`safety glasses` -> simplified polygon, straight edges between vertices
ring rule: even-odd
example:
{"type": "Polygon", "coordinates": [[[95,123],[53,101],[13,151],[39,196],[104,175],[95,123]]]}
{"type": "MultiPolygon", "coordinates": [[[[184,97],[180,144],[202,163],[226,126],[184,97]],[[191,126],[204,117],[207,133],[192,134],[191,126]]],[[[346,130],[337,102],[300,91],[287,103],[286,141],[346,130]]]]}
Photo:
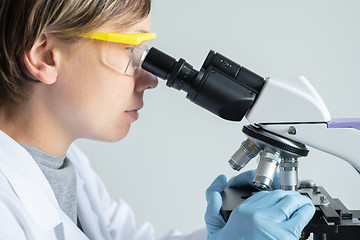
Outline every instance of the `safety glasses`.
{"type": "Polygon", "coordinates": [[[102,51],[102,58],[103,62],[111,68],[123,74],[131,77],[135,77],[139,75],[142,63],[148,51],[148,45],[149,40],[155,39],[156,35],[155,33],[124,33],[102,32],[96,32],[88,34],[82,35],[79,36],[83,37],[100,40],[104,41],[104,51],[102,51]]]}

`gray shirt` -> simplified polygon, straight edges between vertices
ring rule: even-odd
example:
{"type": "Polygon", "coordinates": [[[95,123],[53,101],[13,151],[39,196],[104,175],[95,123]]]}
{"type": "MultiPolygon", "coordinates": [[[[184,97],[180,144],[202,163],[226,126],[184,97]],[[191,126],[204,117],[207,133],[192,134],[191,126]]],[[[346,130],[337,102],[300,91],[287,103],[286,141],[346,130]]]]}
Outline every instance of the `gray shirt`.
{"type": "Polygon", "coordinates": [[[70,160],[65,156],[60,157],[48,154],[37,149],[33,147],[20,143],[21,146],[25,148],[34,159],[37,164],[45,176],[53,190],[60,207],[75,224],[77,223],[77,189],[76,172],[74,167],[70,160]]]}

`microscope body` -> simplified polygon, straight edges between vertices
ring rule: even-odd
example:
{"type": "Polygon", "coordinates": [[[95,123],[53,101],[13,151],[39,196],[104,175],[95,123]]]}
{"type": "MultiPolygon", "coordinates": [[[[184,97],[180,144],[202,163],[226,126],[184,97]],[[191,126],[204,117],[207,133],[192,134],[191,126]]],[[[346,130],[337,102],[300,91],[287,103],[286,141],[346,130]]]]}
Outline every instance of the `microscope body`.
{"type": "MultiPolygon", "coordinates": [[[[324,103],[319,95],[309,82],[303,77],[291,79],[277,79],[269,78],[265,79],[219,54],[211,50],[199,72],[183,59],[178,61],[153,47],[146,57],[142,65],[144,69],[167,81],[167,86],[187,92],[187,98],[194,103],[227,120],[240,121],[245,117],[250,124],[243,127],[243,131],[248,137],[234,154],[229,161],[231,167],[239,171],[251,160],[259,155],[260,159],[253,183],[257,190],[268,190],[271,185],[275,174],[279,169],[280,181],[280,188],[284,190],[295,190],[309,197],[316,207],[316,214],[304,230],[301,239],[308,239],[310,233],[314,233],[314,239],[358,239],[360,235],[360,211],[350,211],[337,199],[333,199],[324,188],[311,184],[298,182],[298,158],[308,156],[307,145],[343,159],[360,172],[360,160],[357,155],[357,145],[360,141],[360,119],[332,119],[324,103]]],[[[255,188],[247,189],[234,189],[228,188],[222,193],[223,197],[222,215],[226,221],[232,210],[253,193],[255,188]]]]}
{"type": "Polygon", "coordinates": [[[257,99],[245,117],[251,123],[259,125],[265,130],[275,133],[291,140],[305,144],[321,151],[338,157],[346,161],[360,173],[360,160],[358,157],[357,146],[360,142],[360,119],[353,119],[349,118],[339,119],[331,119],[329,111],[320,96],[306,78],[300,77],[292,79],[267,79],[262,90],[257,99]]]}
{"type": "MultiPolygon", "coordinates": [[[[281,80],[277,79],[267,79],[257,99],[245,117],[254,126],[269,135],[271,139],[264,139],[260,136],[248,131],[245,126],[243,131],[251,141],[255,137],[257,141],[265,141],[266,147],[271,146],[277,151],[287,148],[273,141],[278,141],[288,145],[295,143],[306,145],[338,157],[346,161],[360,173],[360,168],[357,148],[360,141],[360,119],[331,119],[328,110],[318,94],[308,81],[303,76],[296,79],[281,80]]],[[[300,239],[308,239],[312,233],[313,239],[347,240],[358,239],[360,235],[360,210],[348,210],[345,205],[338,199],[331,197],[323,187],[317,186],[312,182],[298,182],[298,172],[297,157],[305,157],[307,153],[299,154],[293,158],[280,153],[279,167],[280,181],[280,188],[286,190],[295,190],[311,199],[316,209],[315,215],[303,231],[300,239]]],[[[242,202],[254,193],[254,189],[234,189],[229,188],[222,192],[223,202],[222,215],[227,220],[232,210],[242,202]]],[[[258,187],[256,180],[257,176],[270,175],[259,168],[262,161],[260,156],[260,162],[254,180],[255,186],[259,189],[268,189],[271,185],[270,181],[265,188],[258,187]]],[[[233,161],[239,161],[241,165],[249,160],[244,157],[236,159],[236,152],[229,162],[233,166],[233,161]]]]}

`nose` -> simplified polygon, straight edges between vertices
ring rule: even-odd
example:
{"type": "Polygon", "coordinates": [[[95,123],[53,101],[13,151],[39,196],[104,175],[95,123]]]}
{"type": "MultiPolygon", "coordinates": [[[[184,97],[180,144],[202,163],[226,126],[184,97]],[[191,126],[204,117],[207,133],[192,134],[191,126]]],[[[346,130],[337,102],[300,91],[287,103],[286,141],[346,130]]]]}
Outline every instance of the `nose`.
{"type": "Polygon", "coordinates": [[[149,72],[142,70],[139,76],[137,77],[136,82],[136,90],[137,92],[141,92],[147,89],[151,89],[155,88],[158,84],[158,78],[154,75],[149,72]]]}

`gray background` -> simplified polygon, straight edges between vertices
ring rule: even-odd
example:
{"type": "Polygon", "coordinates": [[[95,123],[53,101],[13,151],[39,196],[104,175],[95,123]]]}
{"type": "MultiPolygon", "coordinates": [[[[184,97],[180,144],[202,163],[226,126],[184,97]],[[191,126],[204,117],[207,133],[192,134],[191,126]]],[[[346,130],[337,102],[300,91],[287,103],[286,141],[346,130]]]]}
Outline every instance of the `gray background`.
{"type": "MultiPolygon", "coordinates": [[[[360,117],[359,99],[360,74],[360,1],[354,0],[331,1],[327,0],[224,0],[220,1],[200,0],[153,0],[153,31],[158,34],[154,45],[177,59],[184,58],[198,70],[210,49],[217,51],[260,75],[283,78],[304,75],[319,92],[333,117],[360,117]]],[[[241,130],[245,121],[235,123],[223,120],[193,104],[185,98],[185,93],[169,89],[161,79],[158,88],[145,94],[145,107],[140,113],[140,118],[133,126],[127,138],[117,143],[104,143],[86,140],[81,140],[77,143],[89,157],[94,168],[102,178],[113,197],[121,197],[127,201],[133,209],[138,222],[149,221],[154,225],[157,237],[175,227],[185,234],[204,226],[203,215],[206,207],[205,190],[217,175],[224,174],[229,178],[237,173],[228,167],[227,161],[245,138],[241,130]]],[[[338,197],[351,209],[360,209],[359,175],[346,163],[337,158],[310,148],[310,155],[306,158],[300,159],[300,179],[313,179],[317,184],[325,187],[334,197],[338,197]]],[[[253,169],[257,165],[254,159],[246,169],[253,169]]],[[[346,139],[344,139],[344,151],[346,148],[346,139]]]]}

